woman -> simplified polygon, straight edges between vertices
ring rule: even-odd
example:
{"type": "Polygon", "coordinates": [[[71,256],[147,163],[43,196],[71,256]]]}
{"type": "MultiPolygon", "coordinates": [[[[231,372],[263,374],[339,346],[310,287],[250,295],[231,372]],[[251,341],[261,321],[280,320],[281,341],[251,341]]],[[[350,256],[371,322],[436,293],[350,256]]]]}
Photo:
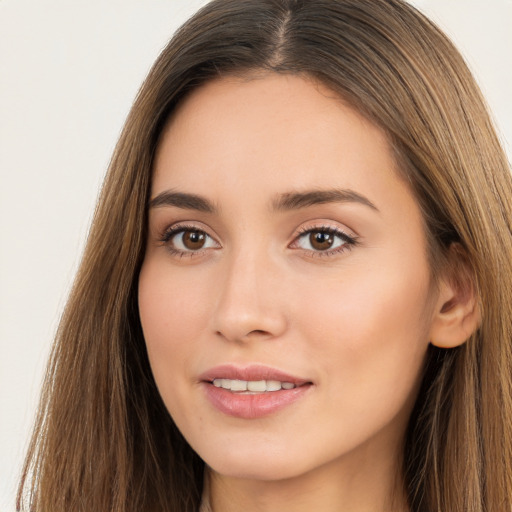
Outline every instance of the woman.
{"type": "Polygon", "coordinates": [[[398,0],[214,0],[182,27],[158,59],[140,91],[115,152],[77,279],[58,333],[45,387],[39,420],[28,455],[18,506],[21,511],[24,488],[31,487],[30,510],[215,510],[307,510],[482,511],[512,509],[511,361],[512,321],[512,181],[506,159],[498,143],[479,91],[457,51],[420,13],[398,0]]]}

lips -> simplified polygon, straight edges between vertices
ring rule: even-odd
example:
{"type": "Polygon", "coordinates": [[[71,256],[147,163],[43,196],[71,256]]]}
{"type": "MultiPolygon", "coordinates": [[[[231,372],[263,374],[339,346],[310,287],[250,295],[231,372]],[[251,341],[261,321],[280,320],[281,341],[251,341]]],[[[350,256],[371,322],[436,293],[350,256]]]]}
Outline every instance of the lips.
{"type": "Polygon", "coordinates": [[[204,373],[199,377],[201,381],[205,381],[212,382],[217,379],[223,379],[247,381],[271,381],[288,382],[298,386],[307,383],[307,379],[301,378],[273,368],[261,365],[252,365],[245,367],[240,367],[232,365],[221,365],[210,369],[204,373]]]}
{"type": "Polygon", "coordinates": [[[254,419],[273,414],[287,407],[306,395],[312,385],[311,381],[269,367],[258,365],[252,365],[244,368],[231,365],[223,365],[212,368],[200,376],[204,391],[211,404],[220,412],[227,415],[245,419],[254,419]]]}

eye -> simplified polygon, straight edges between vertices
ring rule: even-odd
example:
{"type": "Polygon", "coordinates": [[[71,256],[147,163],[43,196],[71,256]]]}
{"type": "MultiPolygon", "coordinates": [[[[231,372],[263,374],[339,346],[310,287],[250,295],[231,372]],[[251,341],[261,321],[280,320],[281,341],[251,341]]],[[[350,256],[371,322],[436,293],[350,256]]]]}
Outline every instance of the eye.
{"type": "Polygon", "coordinates": [[[209,235],[205,231],[197,229],[196,227],[176,226],[166,231],[161,240],[172,252],[181,254],[198,252],[202,250],[213,248],[218,248],[219,244],[209,235]]]}
{"type": "Polygon", "coordinates": [[[330,254],[340,252],[351,247],[356,244],[356,239],[349,236],[341,230],[329,227],[319,227],[305,230],[296,238],[291,247],[319,253],[325,253],[330,254]]]}

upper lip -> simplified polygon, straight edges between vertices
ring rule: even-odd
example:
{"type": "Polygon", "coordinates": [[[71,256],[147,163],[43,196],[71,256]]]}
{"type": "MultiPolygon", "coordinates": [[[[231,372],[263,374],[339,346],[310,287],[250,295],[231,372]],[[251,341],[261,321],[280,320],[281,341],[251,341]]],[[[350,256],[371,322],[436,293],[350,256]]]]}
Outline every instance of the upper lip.
{"type": "Polygon", "coordinates": [[[311,382],[310,380],[302,378],[268,366],[257,364],[253,364],[246,366],[241,366],[230,364],[225,364],[213,367],[200,375],[199,380],[204,381],[211,382],[216,379],[225,379],[251,381],[272,380],[276,381],[293,383],[297,386],[311,382]]]}

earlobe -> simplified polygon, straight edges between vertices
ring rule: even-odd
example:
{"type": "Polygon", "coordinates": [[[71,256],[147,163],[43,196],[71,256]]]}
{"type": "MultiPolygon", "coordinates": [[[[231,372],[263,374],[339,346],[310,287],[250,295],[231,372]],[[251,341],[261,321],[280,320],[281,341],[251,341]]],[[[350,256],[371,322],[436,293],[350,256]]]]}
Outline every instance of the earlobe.
{"type": "Polygon", "coordinates": [[[480,309],[475,288],[474,279],[465,254],[459,244],[453,244],[449,252],[448,272],[438,285],[438,297],[433,316],[430,333],[430,340],[432,344],[440,348],[451,348],[461,345],[468,340],[473,333],[477,330],[481,322],[480,309]]]}

